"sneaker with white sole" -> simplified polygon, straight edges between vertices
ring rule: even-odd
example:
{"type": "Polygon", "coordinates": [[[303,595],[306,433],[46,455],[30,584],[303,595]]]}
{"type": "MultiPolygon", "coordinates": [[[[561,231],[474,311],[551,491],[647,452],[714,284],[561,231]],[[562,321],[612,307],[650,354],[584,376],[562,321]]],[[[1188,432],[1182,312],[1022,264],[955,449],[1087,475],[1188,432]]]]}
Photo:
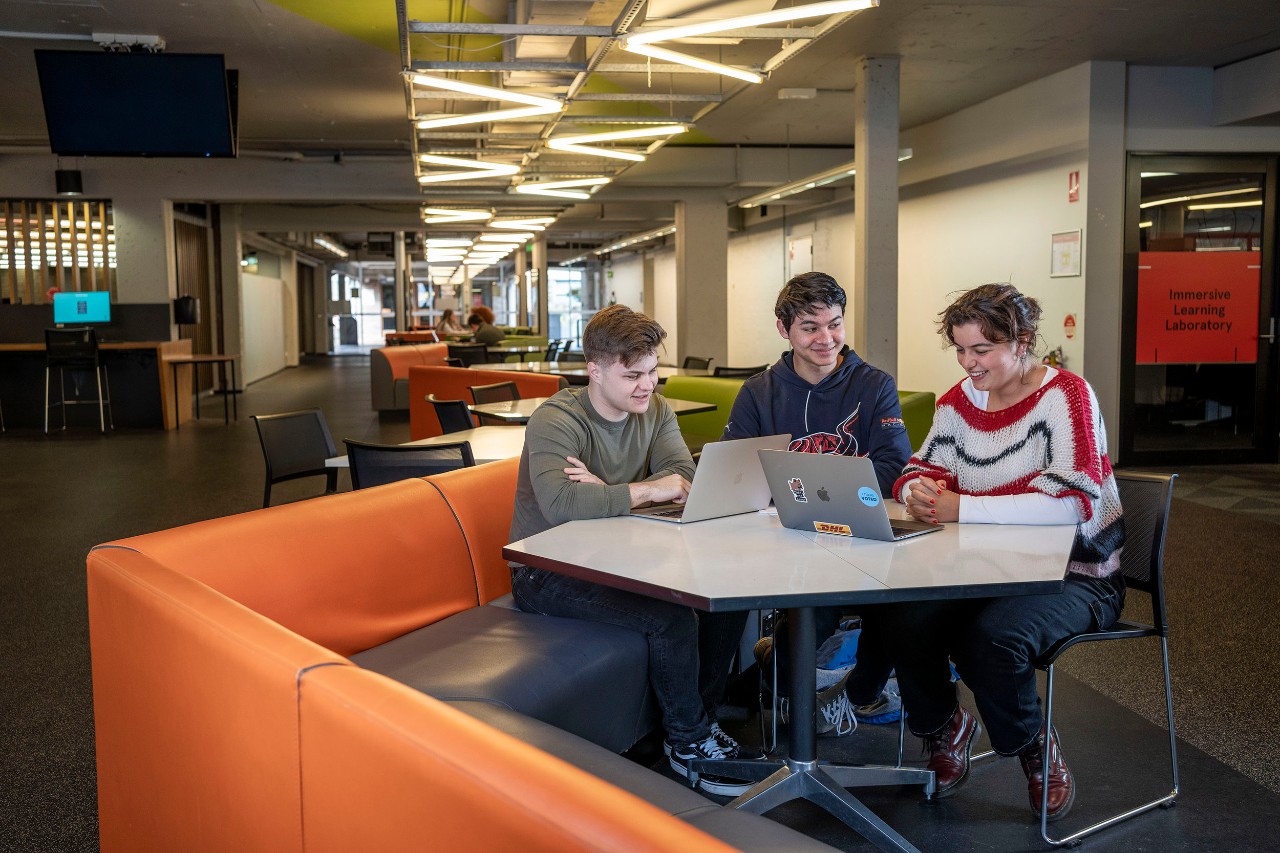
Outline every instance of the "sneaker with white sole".
{"type": "MultiPolygon", "coordinates": [[[[687,779],[689,775],[689,764],[695,760],[732,760],[733,756],[723,748],[714,735],[710,735],[702,742],[670,747],[669,762],[674,771],[687,779]]],[[[714,773],[700,772],[697,779],[697,787],[709,793],[720,796],[738,796],[750,788],[754,783],[715,775],[714,773]]]]}
{"type": "Polygon", "coordinates": [[[851,734],[857,729],[858,721],[853,708],[845,692],[845,680],[841,681],[821,691],[817,696],[816,719],[816,734],[820,737],[839,737],[851,734]]]}
{"type": "MultiPolygon", "coordinates": [[[[761,751],[752,747],[744,747],[721,727],[718,721],[712,720],[711,725],[711,735],[720,745],[730,758],[744,760],[763,760],[765,756],[761,751]]],[[[664,741],[663,747],[665,755],[670,757],[672,748],[669,742],[664,741]]]]}

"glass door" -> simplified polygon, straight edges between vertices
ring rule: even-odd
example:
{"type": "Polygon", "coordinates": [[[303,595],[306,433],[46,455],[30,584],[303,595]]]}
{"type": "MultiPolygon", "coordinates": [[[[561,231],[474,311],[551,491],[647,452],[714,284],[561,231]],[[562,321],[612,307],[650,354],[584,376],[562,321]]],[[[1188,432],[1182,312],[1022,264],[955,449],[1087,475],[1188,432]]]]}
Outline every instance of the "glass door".
{"type": "Polygon", "coordinates": [[[1276,462],[1276,395],[1268,392],[1276,376],[1274,235],[1275,160],[1262,158],[1133,156],[1129,163],[1126,231],[1123,402],[1121,436],[1122,459],[1131,464],[1276,462]]]}

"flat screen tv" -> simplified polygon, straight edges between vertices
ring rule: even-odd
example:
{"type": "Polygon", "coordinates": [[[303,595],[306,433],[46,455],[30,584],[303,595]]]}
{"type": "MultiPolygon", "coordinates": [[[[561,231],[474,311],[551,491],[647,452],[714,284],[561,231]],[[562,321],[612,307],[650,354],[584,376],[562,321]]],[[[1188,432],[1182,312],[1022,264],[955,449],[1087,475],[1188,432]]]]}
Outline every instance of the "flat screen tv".
{"type": "Polygon", "coordinates": [[[106,291],[87,291],[85,292],[61,292],[53,294],[53,305],[54,323],[58,326],[75,326],[95,324],[105,324],[111,322],[111,311],[110,294],[106,291]]]}
{"type": "Polygon", "coordinates": [[[63,156],[226,157],[236,156],[236,73],[226,71],[222,54],[142,53],[38,50],[34,51],[52,152],[63,156]]]}

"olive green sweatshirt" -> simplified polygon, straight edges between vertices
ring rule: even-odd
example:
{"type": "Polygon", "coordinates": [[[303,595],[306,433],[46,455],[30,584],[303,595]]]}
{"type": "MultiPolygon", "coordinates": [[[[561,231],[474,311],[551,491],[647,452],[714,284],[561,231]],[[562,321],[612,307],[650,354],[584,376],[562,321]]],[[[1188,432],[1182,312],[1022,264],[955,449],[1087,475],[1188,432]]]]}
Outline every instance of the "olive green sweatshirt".
{"type": "Polygon", "coordinates": [[[586,387],[563,389],[536,410],[528,422],[520,463],[510,539],[516,541],[572,520],[617,516],[630,513],[630,484],[679,474],[691,481],[694,469],[692,457],[682,438],[675,417],[664,398],[654,395],[645,414],[629,414],[623,421],[608,422],[593,409],[586,387]],[[608,485],[573,482],[564,472],[569,455],[581,460],[589,471],[608,485]]]}

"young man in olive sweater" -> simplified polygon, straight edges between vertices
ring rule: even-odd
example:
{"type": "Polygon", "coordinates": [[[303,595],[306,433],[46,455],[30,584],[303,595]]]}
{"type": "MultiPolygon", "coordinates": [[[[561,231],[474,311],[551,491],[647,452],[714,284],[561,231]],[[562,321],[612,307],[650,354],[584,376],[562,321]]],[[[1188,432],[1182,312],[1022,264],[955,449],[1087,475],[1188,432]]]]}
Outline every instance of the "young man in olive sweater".
{"type": "MultiPolygon", "coordinates": [[[[619,304],[595,313],[581,338],[589,377],[588,387],[563,389],[535,411],[528,424],[519,470],[510,539],[519,540],[572,520],[619,516],[648,503],[685,500],[695,468],[669,405],[654,393],[657,383],[657,351],[666,333],[656,322],[619,304]]],[[[745,750],[721,729],[713,714],[725,691],[731,662],[745,624],[746,612],[709,613],[513,563],[512,587],[516,604],[524,611],[613,623],[641,632],[649,643],[649,677],[660,706],[672,768],[686,777],[690,760],[746,758],[745,750]]],[[[750,784],[703,773],[698,785],[711,793],[735,797],[750,784]]]]}

